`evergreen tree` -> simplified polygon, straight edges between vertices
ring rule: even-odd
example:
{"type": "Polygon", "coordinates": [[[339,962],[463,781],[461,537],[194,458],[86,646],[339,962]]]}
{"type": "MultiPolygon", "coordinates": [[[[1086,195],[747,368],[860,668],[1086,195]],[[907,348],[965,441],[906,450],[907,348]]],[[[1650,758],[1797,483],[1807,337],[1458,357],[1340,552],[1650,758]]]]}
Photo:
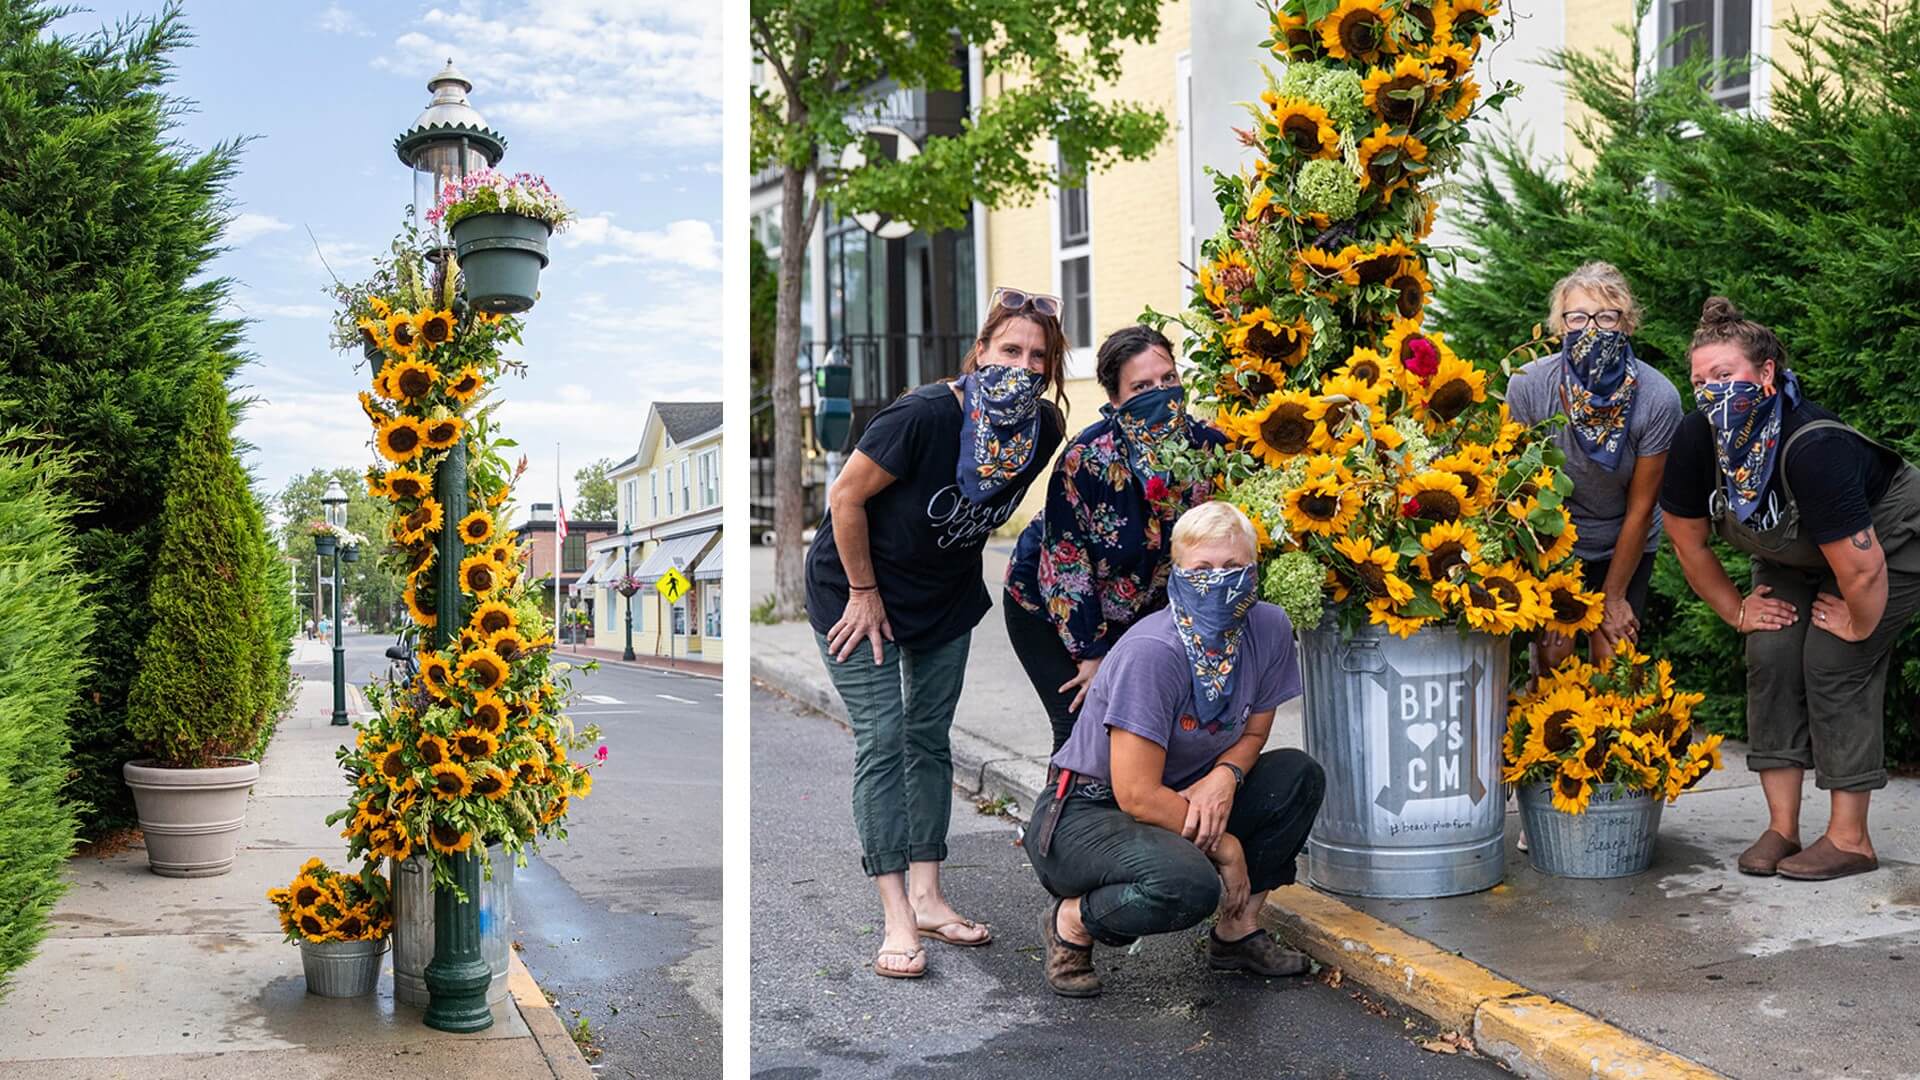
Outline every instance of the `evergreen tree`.
{"type": "MultiPolygon", "coordinates": [[[[1577,132],[1593,163],[1577,171],[1534,162],[1523,146],[1498,148],[1463,197],[1465,245],[1479,261],[1439,286],[1440,323],[1464,354],[1501,356],[1544,318],[1549,287],[1584,260],[1605,259],[1622,268],[1647,312],[1635,349],[1684,390],[1689,382],[1687,347],[1704,299],[1719,293],[1779,333],[1808,394],[1865,433],[1920,461],[1920,376],[1910,363],[1920,344],[1920,112],[1920,11],[1911,0],[1835,0],[1817,18],[1790,18],[1778,30],[1794,57],[1778,71],[1754,71],[1753,79],[1774,78],[1770,112],[1764,119],[1718,107],[1701,88],[1707,70],[1697,63],[1638,82],[1641,57],[1561,53],[1554,63],[1591,118],[1577,132]]],[[[1701,716],[1715,729],[1744,735],[1745,659],[1740,637],[1691,594],[1669,549],[1661,557],[1643,643],[1673,659],[1686,684],[1711,692],[1701,716]]],[[[1909,761],[1920,756],[1920,635],[1910,630],[1896,649],[1887,702],[1889,754],[1909,761]]],[[[1735,581],[1746,581],[1744,557],[1721,550],[1735,581]]]]}
{"type": "MultiPolygon", "coordinates": [[[[0,452],[0,994],[4,993],[7,975],[30,959],[45,930],[45,916],[64,889],[63,870],[75,837],[75,811],[61,793],[68,767],[66,718],[78,701],[77,690],[86,671],[86,643],[94,619],[76,563],[70,521],[74,507],[63,491],[69,464],[44,452],[0,452]]],[[[15,444],[18,433],[1,441],[15,444]]]]}
{"type": "Polygon", "coordinates": [[[87,506],[75,519],[77,561],[89,569],[100,622],[88,648],[91,674],[70,716],[73,747],[68,795],[80,806],[83,831],[94,832],[132,821],[131,804],[118,770],[135,752],[128,738],[126,701],[137,649],[153,618],[146,600],[159,542],[156,520],[191,386],[202,372],[231,373],[238,365],[238,324],[217,315],[228,284],[203,273],[217,250],[224,184],[234,168],[236,144],[222,144],[196,156],[172,141],[178,103],[164,94],[172,56],[189,38],[177,7],[87,37],[54,37],[48,26],[63,10],[32,0],[0,0],[0,306],[7,328],[0,336],[0,425],[31,428],[77,456],[65,488],[87,506]]]}
{"type": "Polygon", "coordinates": [[[163,764],[208,768],[225,756],[250,752],[274,702],[268,699],[270,669],[263,533],[244,473],[233,453],[227,388],[220,374],[210,370],[201,374],[174,455],[175,462],[160,523],[161,539],[149,602],[154,612],[151,629],[138,654],[138,670],[128,698],[130,728],[137,742],[163,764]]]}

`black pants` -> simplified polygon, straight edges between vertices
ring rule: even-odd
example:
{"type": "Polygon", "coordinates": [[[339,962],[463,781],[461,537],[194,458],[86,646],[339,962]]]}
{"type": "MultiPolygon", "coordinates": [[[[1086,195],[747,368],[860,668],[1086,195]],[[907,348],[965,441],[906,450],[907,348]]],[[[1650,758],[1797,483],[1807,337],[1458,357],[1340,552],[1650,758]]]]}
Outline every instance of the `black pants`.
{"type": "Polygon", "coordinates": [[[1000,602],[1010,643],[1042,703],[1052,727],[1052,752],[1057,753],[1071,734],[1078,715],[1069,709],[1076,691],[1059,692],[1058,688],[1077,675],[1078,666],[1063,644],[1053,623],[1043,615],[1028,611],[1003,593],[1000,602]]]}
{"type": "MultiPolygon", "coordinates": [[[[1628,585],[1625,597],[1636,619],[1644,623],[1646,605],[1657,552],[1650,550],[1644,553],[1628,585]]],[[[1602,591],[1611,566],[1611,558],[1591,560],[1580,559],[1584,583],[1589,590],[1602,591]]]]}
{"type": "MultiPolygon", "coordinates": [[[[1206,854],[1177,832],[1135,820],[1109,798],[1068,797],[1045,855],[1029,846],[1028,856],[1043,886],[1055,897],[1082,897],[1081,918],[1093,939],[1108,946],[1123,946],[1142,936],[1183,930],[1198,924],[1218,907],[1222,887],[1217,870],[1206,854]]],[[[1234,800],[1225,830],[1239,839],[1246,854],[1250,887],[1256,894],[1295,881],[1297,855],[1305,843],[1325,792],[1323,768],[1301,750],[1289,748],[1265,752],[1256,762],[1234,800]]],[[[1034,810],[1034,820],[1054,794],[1050,787],[1034,810]]]]}

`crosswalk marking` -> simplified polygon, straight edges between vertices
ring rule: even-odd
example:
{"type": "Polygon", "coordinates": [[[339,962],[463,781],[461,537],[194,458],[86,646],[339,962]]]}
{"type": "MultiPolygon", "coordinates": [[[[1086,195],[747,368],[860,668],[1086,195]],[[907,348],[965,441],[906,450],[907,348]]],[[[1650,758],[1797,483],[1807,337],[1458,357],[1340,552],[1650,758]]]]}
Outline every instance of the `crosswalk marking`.
{"type": "Polygon", "coordinates": [[[603,705],[612,705],[623,704],[619,699],[607,695],[595,694],[580,694],[579,699],[596,704],[603,705]]]}
{"type": "Polygon", "coordinates": [[[678,703],[691,704],[697,703],[692,700],[675,696],[670,694],[658,693],[656,697],[678,703]]]}

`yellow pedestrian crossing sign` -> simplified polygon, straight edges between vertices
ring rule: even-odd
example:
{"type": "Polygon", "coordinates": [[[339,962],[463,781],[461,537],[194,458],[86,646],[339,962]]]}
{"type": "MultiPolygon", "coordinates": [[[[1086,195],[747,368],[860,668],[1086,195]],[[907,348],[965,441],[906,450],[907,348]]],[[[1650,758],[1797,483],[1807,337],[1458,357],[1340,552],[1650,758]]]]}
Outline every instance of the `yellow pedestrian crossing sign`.
{"type": "Polygon", "coordinates": [[[657,593],[671,603],[677,603],[690,589],[690,582],[678,569],[670,568],[654,583],[657,593]]]}

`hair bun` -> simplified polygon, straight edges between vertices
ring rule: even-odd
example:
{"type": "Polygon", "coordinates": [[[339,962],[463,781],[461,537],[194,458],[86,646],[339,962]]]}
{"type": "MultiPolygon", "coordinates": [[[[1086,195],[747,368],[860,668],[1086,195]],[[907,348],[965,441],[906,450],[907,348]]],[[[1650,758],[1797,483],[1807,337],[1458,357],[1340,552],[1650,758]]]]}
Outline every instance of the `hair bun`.
{"type": "Polygon", "coordinates": [[[1714,296],[1707,299],[1703,306],[1700,319],[1701,325],[1710,325],[1730,323],[1743,321],[1743,315],[1733,303],[1725,297],[1714,296]]]}

